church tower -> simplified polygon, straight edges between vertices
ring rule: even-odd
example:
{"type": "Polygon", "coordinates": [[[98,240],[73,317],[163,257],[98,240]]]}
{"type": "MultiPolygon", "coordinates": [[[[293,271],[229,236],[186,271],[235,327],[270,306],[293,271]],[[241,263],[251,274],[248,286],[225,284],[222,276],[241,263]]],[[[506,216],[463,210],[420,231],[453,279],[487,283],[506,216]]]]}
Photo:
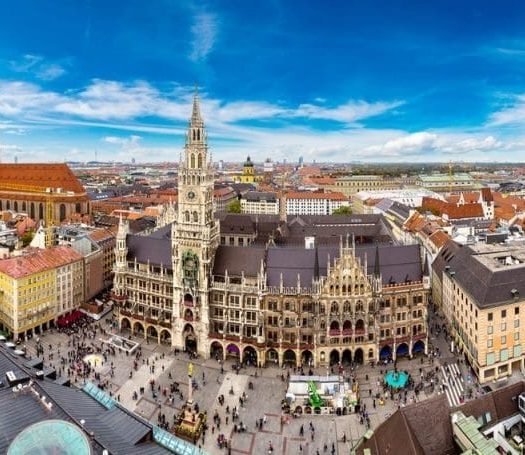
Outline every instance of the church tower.
{"type": "Polygon", "coordinates": [[[172,254],[174,281],[174,333],[173,342],[175,346],[195,351],[205,356],[208,352],[208,335],[209,331],[208,310],[210,281],[215,253],[219,243],[219,225],[214,216],[213,207],[214,171],[208,152],[207,137],[200,111],[199,95],[196,89],[193,101],[192,114],[190,118],[183,157],[179,163],[178,178],[178,203],[177,222],[172,225],[172,254]]]}

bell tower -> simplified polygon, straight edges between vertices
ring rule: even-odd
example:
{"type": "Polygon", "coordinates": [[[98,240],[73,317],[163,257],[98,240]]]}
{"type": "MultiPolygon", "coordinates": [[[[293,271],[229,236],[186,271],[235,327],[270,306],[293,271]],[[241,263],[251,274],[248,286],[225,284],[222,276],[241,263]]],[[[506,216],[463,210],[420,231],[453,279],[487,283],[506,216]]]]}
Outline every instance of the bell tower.
{"type": "Polygon", "coordinates": [[[208,153],[207,136],[201,115],[199,95],[196,87],[193,102],[192,112],[188,127],[184,152],[179,164],[178,177],[178,203],[177,222],[172,225],[172,253],[174,284],[174,330],[173,343],[178,347],[195,351],[205,356],[208,352],[207,343],[209,328],[208,307],[212,269],[216,250],[219,244],[219,226],[213,211],[214,170],[208,153]]]}

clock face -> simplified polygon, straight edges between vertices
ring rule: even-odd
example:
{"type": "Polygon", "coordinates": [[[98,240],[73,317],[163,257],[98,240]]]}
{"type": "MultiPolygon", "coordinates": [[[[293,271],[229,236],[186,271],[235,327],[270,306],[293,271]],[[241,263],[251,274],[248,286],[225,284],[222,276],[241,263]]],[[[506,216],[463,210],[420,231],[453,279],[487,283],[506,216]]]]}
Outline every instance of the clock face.
{"type": "Polygon", "coordinates": [[[189,191],[187,194],[188,199],[190,199],[190,200],[195,198],[195,193],[193,191],[189,191]]]}

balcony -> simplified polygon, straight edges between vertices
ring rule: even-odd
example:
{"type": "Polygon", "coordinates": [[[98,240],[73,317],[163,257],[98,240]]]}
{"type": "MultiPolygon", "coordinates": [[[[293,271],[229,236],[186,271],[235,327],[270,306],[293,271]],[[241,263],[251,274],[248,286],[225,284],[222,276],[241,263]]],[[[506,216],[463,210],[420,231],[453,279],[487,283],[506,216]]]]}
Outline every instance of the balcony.
{"type": "Polygon", "coordinates": [[[193,300],[189,300],[185,299],[183,301],[184,306],[189,307],[195,307],[196,305],[194,301],[193,300]]]}
{"type": "Polygon", "coordinates": [[[353,330],[351,329],[343,329],[342,332],[343,335],[346,336],[351,336],[353,334],[353,330]]]}
{"type": "Polygon", "coordinates": [[[341,334],[341,330],[339,329],[330,329],[328,333],[329,333],[330,336],[339,336],[341,334]]]}
{"type": "Polygon", "coordinates": [[[355,330],[355,334],[356,336],[360,335],[364,335],[366,331],[364,330],[366,329],[357,329],[355,330]]]}

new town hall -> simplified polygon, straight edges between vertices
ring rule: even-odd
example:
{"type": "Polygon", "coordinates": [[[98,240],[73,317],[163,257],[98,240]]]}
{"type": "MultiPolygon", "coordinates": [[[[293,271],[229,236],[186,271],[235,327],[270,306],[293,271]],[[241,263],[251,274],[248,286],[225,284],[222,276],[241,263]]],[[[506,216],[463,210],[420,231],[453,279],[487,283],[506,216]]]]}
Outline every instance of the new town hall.
{"type": "Polygon", "coordinates": [[[199,97],[195,95],[185,148],[178,175],[178,208],[170,206],[156,231],[143,235],[130,235],[125,221],[120,222],[117,238],[115,279],[113,293],[117,305],[121,329],[183,350],[194,350],[203,357],[236,357],[259,365],[287,363],[318,366],[339,363],[376,361],[382,358],[410,355],[427,350],[427,305],[430,286],[429,272],[418,245],[397,245],[385,220],[380,215],[338,216],[236,215],[215,213],[213,200],[214,172],[208,151],[206,134],[199,106],[199,97]]]}

